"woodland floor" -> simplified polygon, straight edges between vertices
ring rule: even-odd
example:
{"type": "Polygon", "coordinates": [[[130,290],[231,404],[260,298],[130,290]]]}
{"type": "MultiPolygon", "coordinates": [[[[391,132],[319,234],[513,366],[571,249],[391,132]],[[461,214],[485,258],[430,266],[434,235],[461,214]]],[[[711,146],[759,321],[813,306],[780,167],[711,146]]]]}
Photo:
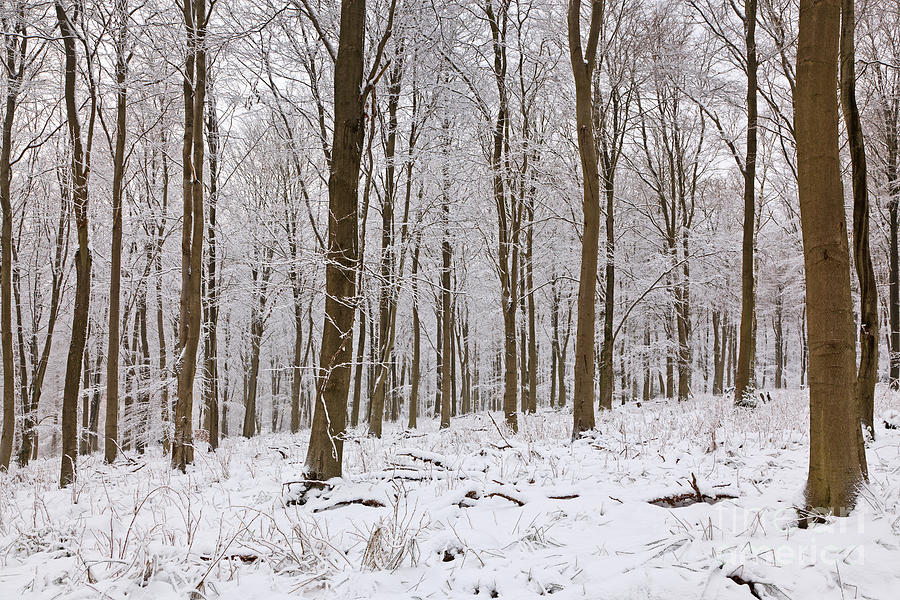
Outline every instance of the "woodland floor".
{"type": "MultiPolygon", "coordinates": [[[[173,473],[157,449],[109,467],[98,454],[80,460],[78,484],[66,491],[56,489],[58,459],[47,459],[0,476],[0,599],[119,599],[150,600],[194,598],[248,600],[300,598],[493,598],[521,600],[552,594],[553,598],[640,599],[891,599],[900,587],[900,430],[887,430],[878,417],[877,439],[868,446],[869,482],[851,516],[800,530],[796,512],[807,469],[807,401],[804,392],[772,392],[773,401],[751,410],[734,408],[727,400],[701,397],[684,404],[661,402],[622,406],[598,416],[598,430],[592,437],[570,443],[570,412],[550,410],[522,417],[519,434],[501,433],[486,413],[454,420],[451,430],[437,431],[437,422],[423,418],[421,430],[410,433],[389,425],[382,441],[353,435],[345,447],[345,480],[302,505],[294,502],[305,456],[306,435],[266,435],[250,440],[229,438],[216,453],[197,452],[196,465],[185,475],[173,473]]],[[[900,409],[900,397],[878,388],[877,417],[900,409]]]]}

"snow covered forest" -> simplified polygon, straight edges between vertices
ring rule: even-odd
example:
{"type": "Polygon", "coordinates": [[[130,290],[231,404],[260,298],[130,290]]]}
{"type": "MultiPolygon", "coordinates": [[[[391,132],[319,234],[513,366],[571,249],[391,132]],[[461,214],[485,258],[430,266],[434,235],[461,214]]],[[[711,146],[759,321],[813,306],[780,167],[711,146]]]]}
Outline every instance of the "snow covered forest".
{"type": "Polygon", "coordinates": [[[3,397],[0,436],[0,599],[538,598],[772,600],[893,598],[900,574],[900,2],[886,0],[0,0],[3,43],[0,79],[0,331],[3,397]]]}

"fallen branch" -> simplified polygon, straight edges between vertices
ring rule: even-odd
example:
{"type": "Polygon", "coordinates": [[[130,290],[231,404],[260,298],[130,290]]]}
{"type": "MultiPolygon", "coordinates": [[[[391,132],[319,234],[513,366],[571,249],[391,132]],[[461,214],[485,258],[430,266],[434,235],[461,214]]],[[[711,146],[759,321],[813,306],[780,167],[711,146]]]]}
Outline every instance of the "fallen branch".
{"type": "Polygon", "coordinates": [[[525,502],[519,499],[501,492],[492,492],[484,495],[484,497],[499,497],[507,500],[519,506],[524,506],[525,502]]]}
{"type": "Polygon", "coordinates": [[[250,554],[231,554],[227,555],[219,556],[218,557],[210,555],[200,555],[200,559],[204,561],[233,560],[237,560],[247,564],[251,564],[260,560],[259,556],[250,554]]]}
{"type": "Polygon", "coordinates": [[[315,508],[312,512],[316,513],[357,504],[368,507],[381,508],[385,506],[382,502],[374,499],[369,499],[359,498],[361,499],[356,499],[340,501],[326,506],[315,508]]]}

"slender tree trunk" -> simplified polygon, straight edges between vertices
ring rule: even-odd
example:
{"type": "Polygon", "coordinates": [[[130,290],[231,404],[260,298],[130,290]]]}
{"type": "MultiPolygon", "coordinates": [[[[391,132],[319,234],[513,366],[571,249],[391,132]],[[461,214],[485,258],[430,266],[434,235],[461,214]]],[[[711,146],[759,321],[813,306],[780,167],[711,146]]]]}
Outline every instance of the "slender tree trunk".
{"type": "Polygon", "coordinates": [[[262,251],[262,266],[253,269],[252,276],[254,293],[253,306],[251,310],[250,341],[250,367],[248,383],[247,400],[245,407],[242,435],[247,438],[251,437],[256,434],[259,428],[256,415],[257,410],[258,379],[262,338],[264,331],[266,317],[267,289],[272,267],[270,263],[272,256],[272,248],[267,248],[262,251]]]}
{"type": "Polygon", "coordinates": [[[205,313],[204,364],[205,378],[204,393],[205,417],[203,425],[208,434],[210,450],[215,450],[219,443],[219,382],[217,329],[219,310],[217,270],[218,266],[216,228],[216,221],[218,194],[219,152],[219,125],[214,96],[210,95],[207,105],[207,137],[209,172],[209,207],[207,225],[208,248],[207,255],[207,267],[205,273],[205,313]]]}
{"type": "MultiPolygon", "coordinates": [[[[149,399],[150,373],[150,358],[147,319],[146,287],[148,278],[144,276],[140,283],[137,302],[136,325],[139,335],[139,346],[135,348],[135,353],[139,352],[136,363],[136,376],[137,392],[136,397],[137,413],[135,437],[136,450],[141,454],[145,450],[148,440],[150,421],[149,399]]],[[[148,246],[148,261],[152,261],[152,246],[148,246]]],[[[149,274],[150,263],[147,264],[148,271],[145,275],[149,274]]]]}
{"type": "Polygon", "coordinates": [[[551,309],[551,353],[550,376],[550,407],[554,408],[557,404],[557,363],[560,351],[559,346],[560,326],[559,328],[560,296],[557,286],[557,277],[554,271],[551,281],[551,298],[552,302],[551,309]]]}
{"type": "Polygon", "coordinates": [[[303,334],[302,326],[303,314],[300,298],[300,290],[295,284],[294,289],[294,331],[295,335],[293,356],[291,374],[292,372],[291,387],[291,403],[290,426],[291,433],[297,433],[300,428],[301,415],[300,408],[300,397],[302,385],[302,356],[303,334]]]}
{"type": "Polygon", "coordinates": [[[889,250],[889,313],[890,335],[890,361],[889,378],[891,389],[900,389],[900,245],[898,231],[900,224],[898,220],[898,207],[900,207],[900,149],[898,149],[898,138],[897,123],[889,119],[886,123],[887,158],[886,165],[889,195],[888,208],[889,250]]]}
{"type": "Polygon", "coordinates": [[[534,295],[533,260],[534,215],[533,198],[529,193],[529,218],[530,222],[526,240],[526,270],[525,275],[527,299],[528,333],[528,404],[530,413],[535,413],[537,408],[537,381],[538,353],[536,335],[536,309],[534,295]]]}
{"type": "Polygon", "coordinates": [[[775,313],[773,321],[775,352],[775,377],[774,388],[781,389],[784,383],[784,367],[785,360],[783,332],[783,290],[780,283],[776,292],[775,303],[775,313]]]}
{"type": "Polygon", "coordinates": [[[172,447],[172,467],[184,471],[194,457],[192,420],[193,406],[193,390],[201,325],[201,300],[202,248],[204,228],[203,187],[204,146],[203,139],[207,60],[206,45],[206,30],[208,15],[206,0],[184,0],[183,7],[187,44],[187,52],[184,83],[185,122],[183,144],[183,194],[181,288],[179,319],[179,358],[176,363],[177,381],[177,398],[175,412],[175,429],[172,447]]]}
{"type": "MultiPolygon", "coordinates": [[[[441,281],[441,365],[441,378],[442,382],[441,395],[440,428],[450,427],[451,405],[454,396],[453,383],[451,379],[451,366],[453,361],[452,316],[451,279],[451,265],[452,253],[450,241],[449,222],[450,217],[449,196],[449,190],[445,187],[442,197],[441,211],[443,227],[441,281]]],[[[445,164],[445,186],[449,184],[449,166],[445,164]]],[[[449,123],[445,120],[445,131],[448,135],[449,123]]]]}
{"type": "MultiPolygon", "coordinates": [[[[82,407],[81,422],[81,434],[79,438],[79,455],[86,455],[90,453],[89,446],[88,431],[89,411],[91,391],[92,373],[91,371],[90,348],[86,345],[83,357],[82,376],[82,381],[83,388],[81,394],[81,403],[82,407]]],[[[90,338],[90,329],[88,332],[88,338],[90,338]]]]}
{"type": "Polygon", "coordinates": [[[721,327],[722,319],[722,313],[718,310],[714,310],[712,314],[713,342],[713,361],[714,365],[713,372],[712,394],[718,396],[723,394],[723,375],[724,369],[722,348],[723,344],[721,327]]]}
{"type": "Polygon", "coordinates": [[[866,461],[860,425],[856,389],[855,332],[850,281],[850,261],[840,173],[837,100],[835,88],[838,72],[838,44],[840,29],[840,0],[801,0],[795,102],[795,114],[800,202],[806,276],[806,300],[810,358],[810,456],[806,495],[807,506],[813,512],[832,512],[843,515],[854,506],[859,484],[866,478],[866,461]]]}
{"type": "Polygon", "coordinates": [[[755,37],[757,6],[757,0],[745,0],[745,14],[744,23],[747,76],[747,112],[746,157],[743,168],[744,184],[744,203],[742,249],[740,338],[734,396],[735,402],[741,403],[754,394],[753,369],[753,346],[755,338],[755,329],[753,325],[755,317],[754,235],[756,223],[755,202],[758,103],[757,102],[757,54],[755,37]]]}
{"type": "MultiPolygon", "coordinates": [[[[165,238],[165,229],[169,182],[168,161],[165,152],[161,152],[162,185],[161,196],[160,216],[156,229],[156,246],[154,266],[155,273],[156,323],[158,346],[158,366],[161,383],[161,395],[160,400],[163,453],[167,455],[171,450],[172,430],[169,395],[169,374],[167,366],[167,350],[162,293],[162,254],[165,238]]],[[[166,137],[163,133],[161,140],[164,146],[166,137]]]]}
{"type": "Polygon", "coordinates": [[[6,75],[6,94],[0,145],[0,209],[2,213],[2,233],[0,237],[0,254],[2,258],[0,269],[0,338],[2,342],[3,386],[3,418],[0,436],[0,470],[8,469],[12,455],[15,432],[15,385],[12,322],[12,271],[13,267],[12,244],[12,206],[10,194],[11,178],[11,154],[12,134],[19,90],[23,80],[28,39],[26,35],[25,10],[24,2],[17,2],[10,8],[14,15],[14,31],[3,33],[5,53],[3,59],[6,75]]]}
{"type": "Polygon", "coordinates": [[[645,373],[643,389],[643,401],[648,402],[653,396],[653,392],[652,387],[653,381],[651,369],[651,363],[649,359],[651,350],[651,340],[649,324],[645,324],[644,335],[645,367],[645,373]]]}
{"type": "Polygon", "coordinates": [[[860,289],[860,317],[859,336],[860,352],[857,395],[862,426],[874,436],[874,395],[878,369],[879,320],[877,288],[869,244],[869,204],[867,184],[867,169],[864,138],[856,98],[855,45],[855,17],[854,0],[841,0],[840,62],[840,81],[841,101],[850,149],[853,202],[853,256],[860,289]]]}
{"type": "Polygon", "coordinates": [[[127,32],[127,9],[126,0],[117,0],[117,17],[120,21],[117,37],[117,52],[115,73],[117,90],[116,135],[113,164],[111,264],[108,322],[106,404],[104,451],[104,458],[107,463],[114,462],[118,453],[119,407],[118,397],[119,387],[120,306],[122,233],[122,203],[125,156],[127,103],[125,79],[127,74],[125,39],[127,32]]]}
{"type": "Polygon", "coordinates": [[[605,291],[604,295],[603,338],[600,360],[600,394],[599,405],[601,409],[611,409],[612,405],[614,382],[613,354],[613,318],[615,291],[615,241],[614,218],[614,185],[613,174],[609,167],[604,167],[604,187],[606,203],[605,291]]]}
{"type": "Polygon", "coordinates": [[[568,42],[576,92],[576,117],[577,135],[583,180],[583,201],[582,205],[584,222],[582,241],[575,350],[575,382],[573,416],[574,420],[572,436],[574,440],[584,432],[594,428],[595,422],[593,403],[594,378],[595,372],[594,351],[596,284],[598,261],[600,205],[600,187],[597,150],[593,125],[593,111],[591,85],[596,60],[597,48],[604,10],[604,2],[593,0],[591,7],[591,18],[586,47],[582,51],[581,26],[581,0],[569,0],[567,21],[568,27],[568,42]]]}
{"type": "MultiPolygon", "coordinates": [[[[71,336],[66,365],[63,394],[62,421],[62,451],[60,475],[60,487],[65,487],[75,482],[77,454],[77,414],[82,361],[85,346],[90,303],[91,251],[88,238],[88,176],[90,168],[90,148],[83,145],[81,124],[78,113],[78,101],[76,97],[77,55],[77,36],[73,29],[73,20],[62,5],[61,0],[56,0],[55,5],[57,20],[63,40],[65,59],[65,89],[66,120],[72,147],[71,158],[71,175],[73,198],[73,212],[76,224],[78,247],[75,257],[76,284],[71,336]]],[[[87,135],[90,140],[93,123],[92,116],[87,135]]],[[[92,112],[95,106],[92,99],[91,106],[92,112]]]]}
{"type": "Polygon", "coordinates": [[[363,365],[365,356],[366,322],[366,315],[364,306],[360,304],[359,311],[359,337],[356,357],[351,416],[351,426],[356,427],[359,422],[360,403],[363,365]]]}
{"type": "Polygon", "coordinates": [[[421,365],[420,334],[421,327],[418,308],[418,284],[417,280],[419,267],[419,261],[421,242],[421,231],[416,234],[412,265],[411,283],[412,287],[412,317],[413,339],[413,354],[410,381],[411,387],[409,401],[409,414],[408,427],[412,429],[417,428],[417,422],[421,365]]]}

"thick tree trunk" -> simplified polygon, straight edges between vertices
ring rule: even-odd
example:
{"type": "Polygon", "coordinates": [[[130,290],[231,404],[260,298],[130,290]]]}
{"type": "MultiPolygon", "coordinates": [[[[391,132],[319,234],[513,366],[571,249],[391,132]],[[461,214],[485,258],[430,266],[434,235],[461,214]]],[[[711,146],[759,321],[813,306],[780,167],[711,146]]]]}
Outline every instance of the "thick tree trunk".
{"type": "Polygon", "coordinates": [[[810,455],[806,497],[807,508],[814,512],[832,512],[843,515],[854,506],[858,488],[866,476],[866,463],[856,393],[855,331],[850,282],[850,262],[839,161],[838,110],[835,83],[838,73],[838,42],[840,26],[840,0],[801,0],[795,110],[800,202],[806,276],[806,300],[810,354],[810,455]]]}
{"type": "Polygon", "coordinates": [[[334,87],[334,131],[329,187],[329,227],[326,274],[326,296],[319,366],[320,374],[306,464],[308,478],[325,480],[342,475],[343,434],[346,426],[347,400],[352,360],[353,323],[358,253],[358,181],[364,134],[364,96],[360,92],[362,86],[365,22],[365,0],[343,0],[341,5],[340,42],[335,66],[334,87]]]}
{"type": "Polygon", "coordinates": [[[877,288],[869,244],[869,204],[867,184],[867,169],[864,138],[856,99],[855,44],[855,17],[854,0],[841,0],[840,62],[840,81],[841,101],[850,149],[853,203],[853,256],[860,289],[860,317],[859,336],[860,352],[857,395],[862,426],[874,436],[874,395],[878,369],[879,320],[877,288]]]}

